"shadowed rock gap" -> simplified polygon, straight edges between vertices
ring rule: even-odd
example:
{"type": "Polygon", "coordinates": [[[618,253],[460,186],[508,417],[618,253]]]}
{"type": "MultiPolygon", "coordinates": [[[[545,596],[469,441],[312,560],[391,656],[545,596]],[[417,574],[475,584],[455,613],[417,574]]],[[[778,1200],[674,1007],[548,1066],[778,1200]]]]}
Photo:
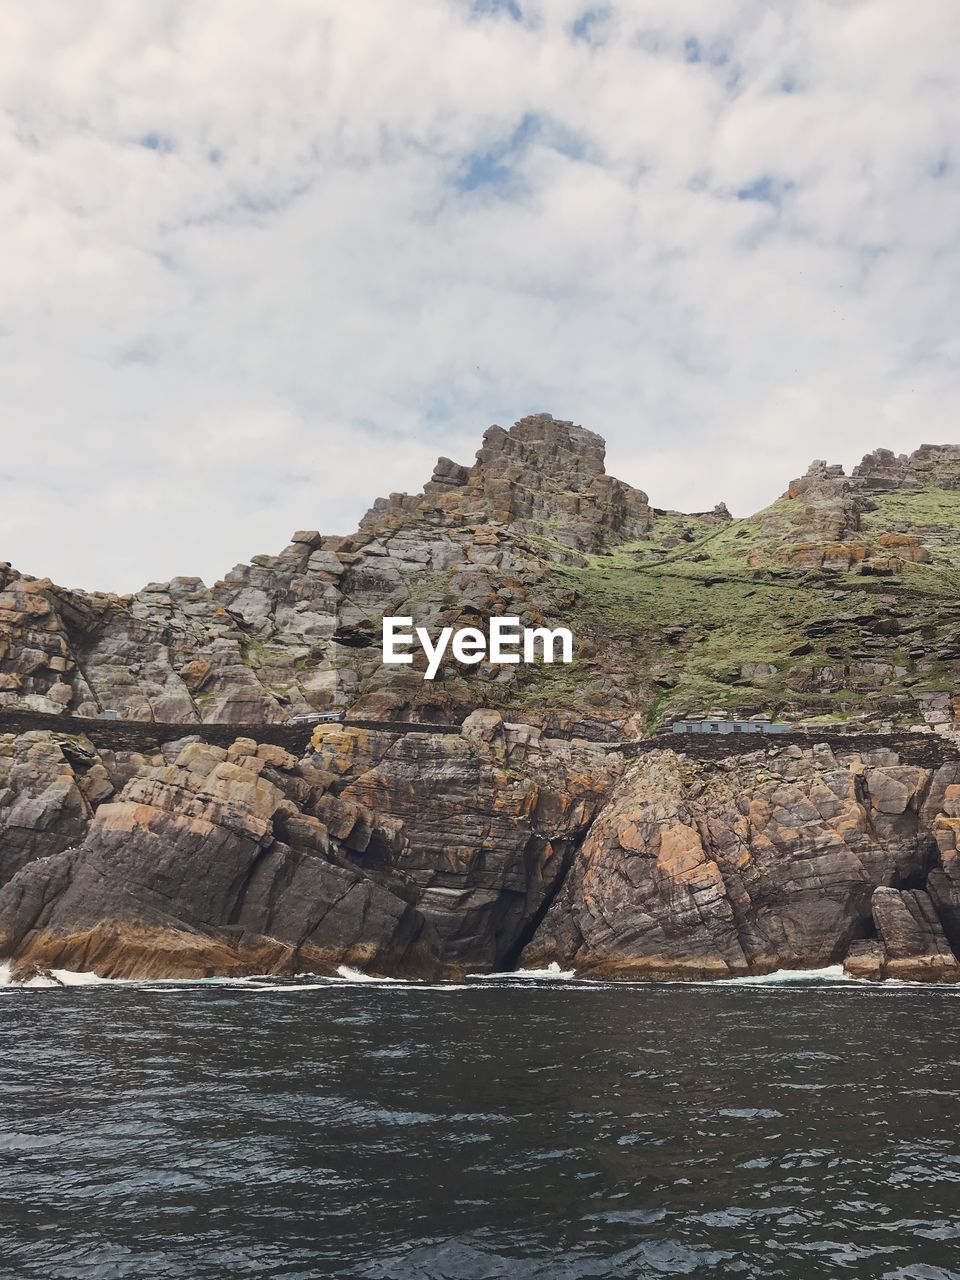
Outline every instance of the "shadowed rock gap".
{"type": "Polygon", "coordinates": [[[589,825],[573,843],[568,843],[561,856],[560,868],[547,888],[540,903],[527,923],[520,931],[515,942],[503,955],[500,965],[504,971],[513,971],[517,969],[523,951],[532,940],[554,902],[563,888],[570,870],[589,831],[589,825]]]}

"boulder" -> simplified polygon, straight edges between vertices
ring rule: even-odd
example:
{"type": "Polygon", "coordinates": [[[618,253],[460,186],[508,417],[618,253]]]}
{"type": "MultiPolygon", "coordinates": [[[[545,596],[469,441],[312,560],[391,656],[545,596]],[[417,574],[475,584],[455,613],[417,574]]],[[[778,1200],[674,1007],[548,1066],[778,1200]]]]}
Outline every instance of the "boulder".
{"type": "Polygon", "coordinates": [[[880,886],[872,895],[872,911],[883,952],[882,977],[913,981],[934,982],[954,982],[960,980],[960,965],[945,937],[941,922],[928,893],[921,890],[899,890],[880,886]]]}

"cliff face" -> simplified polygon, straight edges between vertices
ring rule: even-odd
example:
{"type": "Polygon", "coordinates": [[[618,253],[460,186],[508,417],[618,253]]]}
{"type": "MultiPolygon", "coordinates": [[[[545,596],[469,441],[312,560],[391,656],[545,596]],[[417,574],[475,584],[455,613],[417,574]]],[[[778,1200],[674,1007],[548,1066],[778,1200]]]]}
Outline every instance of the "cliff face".
{"type": "Polygon", "coordinates": [[[349,538],[299,530],[281,555],[256,557],[212,586],[184,576],[126,597],[67,590],[0,565],[0,842],[0,951],[20,967],[57,965],[119,976],[332,970],[344,963],[383,973],[430,977],[550,962],[603,976],[714,977],[841,962],[859,976],[955,980],[960,939],[960,678],[960,446],[924,446],[910,456],[873,452],[850,474],[819,460],[764,512],[734,521],[724,507],[692,515],[652,508],[645,494],[605,474],[603,440],[581,427],[540,415],[488,430],[472,467],[441,458],[422,493],[379,499],[349,538]],[[403,614],[431,630],[516,615],[524,626],[568,625],[577,639],[573,664],[461,667],[448,660],[435,681],[423,680],[424,655],[406,668],[381,663],[380,619],[403,614]],[[638,758],[608,748],[712,707],[806,721],[812,730],[801,746],[747,741],[712,759],[687,739],[658,740],[638,758]],[[319,729],[310,750],[279,747],[295,714],[335,706],[357,719],[446,725],[450,732],[400,733],[335,724],[319,729]],[[122,736],[78,735],[82,719],[110,706],[122,714],[122,736]],[[24,710],[51,718],[17,724],[24,710]]]}
{"type": "Polygon", "coordinates": [[[380,499],[349,538],[299,530],[284,551],[238,566],[211,587],[189,576],[152,584],[130,597],[71,591],[0,565],[0,707],[90,716],[112,707],[126,720],[226,724],[278,723],[315,708],[348,707],[365,716],[458,722],[477,707],[496,706],[511,718],[608,739],[653,728],[683,712],[718,706],[807,717],[860,718],[877,725],[954,727],[960,616],[955,587],[960,568],[960,447],[925,446],[909,457],[878,449],[845,477],[840,467],[817,462],[770,507],[748,519],[732,520],[721,502],[713,512],[690,515],[651,508],[645,494],[605,474],[603,439],[581,427],[542,414],[488,430],[472,467],[441,458],[422,493],[380,499]],[[482,623],[493,614],[518,616],[524,625],[569,624],[577,639],[575,668],[463,668],[447,661],[438,680],[424,682],[422,667],[383,667],[379,620],[388,613],[412,616],[427,629],[482,623]]]}
{"type": "Polygon", "coordinates": [[[328,725],[316,731],[313,747],[300,759],[273,745],[240,738],[227,749],[194,740],[168,744],[158,753],[105,759],[86,741],[40,733],[0,741],[9,792],[0,896],[0,949],[21,976],[44,967],[73,968],[118,977],[336,971],[341,963],[392,976],[443,978],[554,962],[585,975],[625,978],[716,978],[844,962],[855,975],[956,982],[960,886],[956,845],[960,806],[960,760],[912,765],[888,748],[847,752],[827,746],[780,746],[708,761],[662,747],[634,761],[594,745],[547,738],[531,726],[505,724],[496,712],[476,712],[458,734],[396,734],[328,725]]]}
{"type": "Polygon", "coordinates": [[[625,774],[593,827],[564,886],[522,959],[535,967],[559,958],[582,973],[621,977],[725,977],[832,964],[859,953],[868,939],[879,971],[897,951],[887,926],[891,902],[924,903],[926,930],[917,930],[904,949],[898,976],[925,977],[930,955],[940,948],[942,963],[933,966],[938,979],[956,980],[960,972],[926,892],[899,893],[897,885],[925,885],[931,875],[944,876],[937,849],[947,793],[960,777],[958,762],[933,769],[904,764],[892,750],[842,754],[823,744],[807,749],[794,746],[736,756],[709,766],[666,751],[652,753],[625,774]]]}
{"type": "Polygon", "coordinates": [[[4,743],[10,759],[33,757],[43,764],[31,772],[14,762],[7,778],[17,793],[7,810],[7,834],[17,834],[0,872],[0,951],[24,965],[93,969],[111,976],[158,976],[245,972],[332,972],[342,963],[411,976],[450,976],[512,964],[540,910],[560,881],[613,776],[614,768],[602,748],[543,739],[538,730],[522,725],[505,730],[499,715],[479,711],[467,720],[460,735],[400,735],[331,726],[317,733],[316,749],[300,760],[278,747],[239,738],[228,750],[196,741],[168,744],[158,756],[141,757],[125,786],[109,787],[109,768],[90,744],[39,733],[4,743]],[[86,798],[99,778],[101,800],[96,807],[86,798]]]}

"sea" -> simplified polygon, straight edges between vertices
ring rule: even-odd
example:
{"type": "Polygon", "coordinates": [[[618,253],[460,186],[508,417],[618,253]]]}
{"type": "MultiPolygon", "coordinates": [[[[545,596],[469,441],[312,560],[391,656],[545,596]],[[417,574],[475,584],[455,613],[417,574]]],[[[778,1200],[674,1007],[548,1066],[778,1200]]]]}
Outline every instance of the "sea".
{"type": "Polygon", "coordinates": [[[836,970],[712,984],[598,983],[551,971],[442,984],[368,980],[348,970],[335,979],[120,983],[60,974],[65,986],[0,987],[0,1277],[54,1280],[361,1277],[365,1280],[578,1280],[589,1277],[881,1277],[885,1280],[945,1280],[960,1276],[960,989],[845,981],[836,970]]]}

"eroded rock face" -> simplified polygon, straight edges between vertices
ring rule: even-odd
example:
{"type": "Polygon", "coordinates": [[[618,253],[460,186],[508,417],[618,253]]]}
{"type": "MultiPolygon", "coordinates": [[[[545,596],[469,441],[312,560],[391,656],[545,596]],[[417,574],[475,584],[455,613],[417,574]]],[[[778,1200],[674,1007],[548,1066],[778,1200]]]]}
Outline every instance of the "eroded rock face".
{"type": "Polygon", "coordinates": [[[360,713],[457,722],[483,701],[476,681],[516,678],[511,670],[473,672],[473,683],[453,678],[426,688],[421,667],[383,669],[378,619],[386,614],[410,615],[427,628],[481,622],[492,614],[518,616],[523,626],[537,626],[569,605],[572,593],[546,583],[549,563],[645,534],[653,517],[645,494],[605,474],[602,437],[544,414],[519,420],[509,431],[491,426],[472,468],[441,458],[422,493],[380,499],[348,539],[297,530],[285,551],[237,566],[211,588],[190,576],[148,585],[131,597],[68,592],[0,566],[0,705],[92,716],[109,707],[126,720],[242,724],[276,722],[318,708],[356,704],[360,713]]]}
{"type": "Polygon", "coordinates": [[[45,580],[24,580],[8,563],[0,564],[0,704],[18,704],[36,711],[60,713],[71,704],[76,677],[75,664],[63,623],[51,599],[51,584],[45,580]]]}
{"type": "Polygon", "coordinates": [[[952,765],[939,771],[937,793],[928,807],[928,813],[933,825],[933,832],[938,848],[938,860],[928,876],[926,887],[952,949],[960,956],[960,765],[952,765]]]}
{"type": "Polygon", "coordinates": [[[5,882],[0,889],[0,956],[13,958],[15,972],[52,968],[91,969],[105,976],[197,976],[259,972],[332,972],[342,964],[392,976],[460,978],[464,973],[558,964],[582,974],[626,978],[722,977],[843,962],[855,977],[956,981],[958,763],[909,765],[891,750],[834,752],[827,747],[778,746],[709,761],[658,748],[633,762],[596,744],[551,739],[535,726],[505,723],[499,713],[482,709],[468,716],[459,734],[402,734],[331,724],[316,728],[312,750],[299,760],[280,747],[241,737],[226,749],[189,738],[145,757],[100,755],[83,740],[36,733],[0,740],[0,836],[5,882]]]}
{"type": "Polygon", "coordinates": [[[258,971],[328,971],[343,962],[421,975],[437,972],[437,954],[416,911],[405,901],[337,861],[335,847],[322,823],[304,814],[295,801],[311,795],[311,785],[296,774],[296,760],[280,750],[240,739],[230,751],[197,742],[183,747],[173,764],[146,768],[132,779],[114,802],[101,805],[79,847],[26,867],[0,892],[2,949],[25,965],[93,970],[106,976],[186,976],[258,971]]]}
{"type": "Polygon", "coordinates": [[[900,489],[918,489],[926,485],[947,489],[960,488],[960,446],[925,444],[911,454],[896,455],[889,449],[881,448],[867,454],[853,470],[852,477],[856,486],[869,491],[888,491],[900,489]]]}
{"type": "Polygon", "coordinates": [[[526,725],[505,725],[497,712],[476,711],[464,723],[461,736],[400,735],[384,752],[384,735],[337,727],[317,730],[317,765],[332,778],[321,808],[328,803],[378,817],[379,827],[348,838],[350,860],[386,885],[395,884],[399,876],[440,939],[446,961],[455,970],[509,968],[543,904],[557,887],[615,776],[616,765],[596,746],[546,738],[539,729],[526,725]]]}
{"type": "Polygon", "coordinates": [[[602,798],[608,768],[602,751],[543,741],[529,726],[505,727],[498,716],[480,712],[466,723],[463,735],[409,737],[330,727],[317,735],[317,751],[298,761],[280,748],[240,738],[227,750],[197,741],[184,744],[171,762],[147,762],[115,797],[96,808],[77,847],[26,862],[0,892],[0,953],[14,957],[17,967],[91,969],[105,976],[196,976],[245,972],[333,972],[343,963],[375,973],[413,977],[458,976],[470,968],[493,969],[514,957],[602,798]]]}
{"type": "Polygon", "coordinates": [[[941,922],[929,894],[921,890],[898,891],[892,888],[877,888],[872,899],[872,912],[883,951],[882,977],[921,981],[957,981],[960,976],[960,967],[945,937],[941,922]]]}
{"type": "Polygon", "coordinates": [[[465,468],[441,457],[431,481],[420,496],[394,495],[378,501],[364,519],[360,527],[379,530],[391,524],[406,523],[412,513],[441,526],[474,523],[506,527],[522,533],[546,533],[560,543],[578,550],[598,550],[609,542],[640,536],[650,528],[652,514],[646,494],[604,474],[605,445],[602,436],[542,413],[519,420],[508,432],[498,426],[489,427],[473,468],[465,468]]]}
{"type": "Polygon", "coordinates": [[[523,956],[523,964],[537,968],[554,961],[583,973],[622,977],[720,977],[832,964],[844,958],[853,943],[873,932],[875,889],[925,875],[936,853],[923,805],[934,781],[931,770],[902,764],[890,752],[836,758],[828,748],[790,748],[741,756],[713,765],[691,761],[670,751],[653,752],[626,773],[590,831],[560,893],[523,956]]]}
{"type": "Polygon", "coordinates": [[[126,778],[144,764],[143,758],[132,753],[102,757],[85,738],[41,732],[0,735],[0,885],[12,878],[21,867],[34,860],[60,852],[83,840],[97,806],[110,797],[126,778]]]}
{"type": "Polygon", "coordinates": [[[860,529],[860,506],[850,480],[844,475],[843,468],[837,465],[828,465],[824,460],[815,460],[805,475],[791,482],[786,495],[793,505],[787,510],[792,524],[792,536],[797,540],[812,539],[814,547],[820,544],[839,544],[860,529]]]}

